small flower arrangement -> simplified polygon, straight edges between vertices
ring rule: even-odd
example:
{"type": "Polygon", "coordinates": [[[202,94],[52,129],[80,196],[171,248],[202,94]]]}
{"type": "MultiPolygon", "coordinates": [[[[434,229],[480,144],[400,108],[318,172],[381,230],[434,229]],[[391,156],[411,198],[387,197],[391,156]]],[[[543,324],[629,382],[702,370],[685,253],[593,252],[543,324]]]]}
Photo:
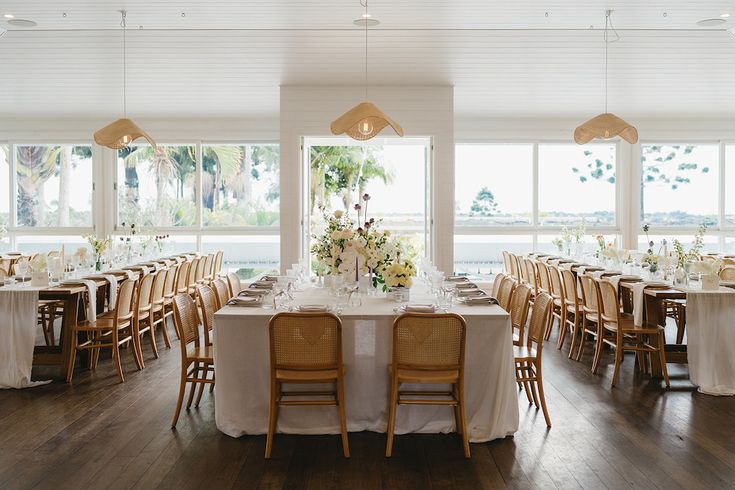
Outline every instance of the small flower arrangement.
{"type": "Polygon", "coordinates": [[[562,253],[564,244],[564,241],[560,238],[556,238],[552,240],[552,243],[556,248],[559,253],[562,253]]]}
{"type": "Polygon", "coordinates": [[[128,244],[132,241],[133,237],[140,232],[140,228],[136,228],[136,224],[132,223],[128,225],[123,221],[120,226],[121,235],[125,235],[119,238],[121,242],[128,244]]]}
{"type": "Polygon", "coordinates": [[[413,278],[416,274],[416,269],[415,265],[411,260],[398,257],[394,262],[384,268],[381,275],[385,287],[390,288],[401,287],[410,288],[413,283],[413,278]]]}
{"type": "Polygon", "coordinates": [[[681,243],[677,238],[673,240],[674,251],[677,258],[677,267],[683,267],[687,261],[698,261],[700,257],[704,244],[704,236],[708,226],[704,223],[700,225],[700,226],[691,247],[689,251],[686,251],[681,243]]]}
{"type": "Polygon", "coordinates": [[[108,238],[101,239],[93,235],[86,235],[84,237],[92,248],[95,254],[99,256],[109,249],[112,241],[108,238]]]}
{"type": "Polygon", "coordinates": [[[46,271],[48,266],[47,259],[47,255],[44,253],[38,253],[30,262],[32,272],[41,272],[46,271]]]}
{"type": "Polygon", "coordinates": [[[166,241],[170,237],[169,233],[164,235],[156,235],[154,236],[154,240],[158,249],[159,253],[162,253],[165,243],[165,239],[166,241]]]}

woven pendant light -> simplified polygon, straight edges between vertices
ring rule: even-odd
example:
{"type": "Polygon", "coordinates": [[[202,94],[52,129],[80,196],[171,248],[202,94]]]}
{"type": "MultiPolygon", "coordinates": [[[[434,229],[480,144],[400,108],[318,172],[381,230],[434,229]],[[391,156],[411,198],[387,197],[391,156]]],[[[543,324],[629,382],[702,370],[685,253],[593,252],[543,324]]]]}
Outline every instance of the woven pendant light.
{"type": "Polygon", "coordinates": [[[636,128],[619,117],[607,111],[608,101],[608,46],[609,42],[608,31],[608,26],[612,27],[616,42],[620,38],[612,25],[610,17],[613,11],[607,9],[605,19],[605,31],[604,35],[605,45],[605,113],[596,116],[590,119],[575,129],[574,134],[574,139],[577,144],[585,144],[594,139],[608,139],[619,136],[630,144],[635,144],[638,140],[638,133],[636,128]]]}
{"type": "Polygon", "coordinates": [[[97,144],[113,149],[119,149],[127,147],[131,142],[139,138],[144,137],[155,149],[156,143],[152,138],[136,124],[131,120],[127,118],[126,95],[126,11],[121,9],[121,26],[123,29],[123,95],[124,117],[111,123],[94,133],[94,139],[97,144]]]}
{"type": "Polygon", "coordinates": [[[404,133],[402,127],[396,122],[390,118],[371,102],[367,101],[368,81],[368,27],[379,24],[377,20],[372,19],[368,11],[368,4],[365,0],[360,2],[365,8],[365,13],[362,18],[353,22],[357,25],[365,27],[365,101],[357,105],[332,122],[330,129],[334,135],[345,134],[353,139],[362,141],[371,139],[380,133],[388,125],[401,137],[404,133]]]}

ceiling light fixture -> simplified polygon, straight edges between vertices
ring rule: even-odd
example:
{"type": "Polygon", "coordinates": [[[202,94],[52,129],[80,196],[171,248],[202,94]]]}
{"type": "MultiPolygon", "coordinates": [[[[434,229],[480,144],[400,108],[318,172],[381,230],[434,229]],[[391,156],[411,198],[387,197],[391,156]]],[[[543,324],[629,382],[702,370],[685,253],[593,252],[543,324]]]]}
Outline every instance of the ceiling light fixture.
{"type": "Polygon", "coordinates": [[[37,26],[37,22],[25,19],[20,19],[12,18],[7,21],[7,23],[16,27],[28,28],[35,27],[37,26]]]}
{"type": "Polygon", "coordinates": [[[722,18],[728,18],[732,15],[729,13],[724,13],[719,16],[722,18]]]}
{"type": "Polygon", "coordinates": [[[634,145],[638,140],[638,133],[636,128],[617,116],[608,112],[608,46],[610,42],[618,41],[620,38],[612,24],[611,18],[612,10],[607,10],[605,14],[605,29],[604,33],[605,47],[605,112],[587,121],[575,129],[574,134],[574,139],[577,144],[585,144],[594,139],[609,139],[617,136],[634,145]],[[611,41],[609,35],[609,28],[616,38],[611,41]]]}
{"type": "Polygon", "coordinates": [[[139,138],[144,137],[155,149],[156,145],[154,140],[131,120],[127,118],[126,89],[126,11],[121,9],[121,26],[123,30],[123,109],[124,117],[113,122],[94,133],[94,139],[97,144],[113,149],[119,149],[127,147],[131,142],[139,138]]]}
{"type": "Polygon", "coordinates": [[[12,14],[4,14],[3,17],[7,19],[13,19],[14,17],[14,15],[12,14]]]}
{"type": "Polygon", "coordinates": [[[391,119],[373,104],[367,100],[368,96],[368,28],[380,24],[376,19],[372,19],[368,11],[368,0],[361,0],[360,4],[365,7],[365,12],[360,19],[353,21],[354,24],[365,28],[365,101],[360,103],[332,122],[330,129],[334,135],[345,134],[354,139],[362,141],[373,138],[387,126],[391,126],[399,136],[403,136],[403,130],[400,125],[391,119]]]}
{"type": "Polygon", "coordinates": [[[726,21],[722,18],[712,18],[708,19],[704,19],[696,22],[696,25],[702,27],[713,27],[720,26],[726,23],[726,21]]]}

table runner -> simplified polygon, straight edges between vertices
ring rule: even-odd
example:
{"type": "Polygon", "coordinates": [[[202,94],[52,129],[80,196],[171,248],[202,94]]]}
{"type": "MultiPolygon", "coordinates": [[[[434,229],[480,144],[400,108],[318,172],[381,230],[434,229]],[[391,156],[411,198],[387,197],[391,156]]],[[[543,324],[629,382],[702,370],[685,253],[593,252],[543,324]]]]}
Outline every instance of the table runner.
{"type": "Polygon", "coordinates": [[[0,324],[0,376],[0,389],[14,388],[18,389],[47,384],[52,381],[31,381],[31,375],[35,340],[37,331],[37,325],[38,291],[42,288],[18,287],[0,289],[0,309],[3,313],[3,320],[0,324]]]}

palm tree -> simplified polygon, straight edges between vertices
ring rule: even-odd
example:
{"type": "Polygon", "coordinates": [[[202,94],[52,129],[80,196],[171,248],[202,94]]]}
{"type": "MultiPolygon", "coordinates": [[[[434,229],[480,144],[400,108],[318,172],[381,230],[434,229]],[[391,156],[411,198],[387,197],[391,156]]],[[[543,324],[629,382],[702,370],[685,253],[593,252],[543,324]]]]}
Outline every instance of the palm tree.
{"type": "Polygon", "coordinates": [[[45,202],[43,198],[44,184],[51,177],[59,172],[59,159],[64,150],[62,146],[17,146],[16,174],[18,189],[18,195],[17,199],[19,224],[29,226],[45,226],[45,202]]]}

